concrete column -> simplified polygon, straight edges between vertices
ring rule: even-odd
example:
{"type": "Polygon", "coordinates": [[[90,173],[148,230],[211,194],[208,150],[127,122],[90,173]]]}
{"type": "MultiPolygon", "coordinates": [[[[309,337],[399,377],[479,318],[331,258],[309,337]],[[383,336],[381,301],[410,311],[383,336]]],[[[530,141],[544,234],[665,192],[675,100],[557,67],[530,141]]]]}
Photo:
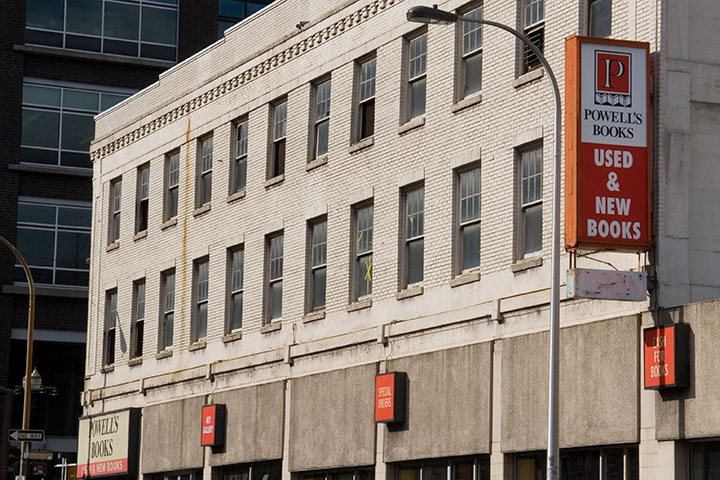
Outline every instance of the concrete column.
{"type": "Polygon", "coordinates": [[[502,408],[501,391],[502,367],[502,340],[497,340],[493,341],[492,368],[491,425],[491,439],[490,476],[492,480],[512,480],[513,476],[512,465],[510,462],[506,461],[505,456],[502,452],[501,429],[502,408]]]}
{"type": "Polygon", "coordinates": [[[290,411],[291,402],[292,380],[288,379],[285,383],[284,421],[283,436],[282,474],[282,480],[291,480],[291,473],[289,467],[290,437],[291,409],[290,411]]]}
{"type": "MultiPolygon", "coordinates": [[[[387,465],[384,461],[384,436],[386,429],[385,424],[380,423],[376,425],[376,449],[375,456],[376,454],[375,467],[375,480],[391,480],[392,472],[389,471],[387,465]]],[[[380,361],[378,367],[378,373],[387,373],[387,361],[380,361]]]]}

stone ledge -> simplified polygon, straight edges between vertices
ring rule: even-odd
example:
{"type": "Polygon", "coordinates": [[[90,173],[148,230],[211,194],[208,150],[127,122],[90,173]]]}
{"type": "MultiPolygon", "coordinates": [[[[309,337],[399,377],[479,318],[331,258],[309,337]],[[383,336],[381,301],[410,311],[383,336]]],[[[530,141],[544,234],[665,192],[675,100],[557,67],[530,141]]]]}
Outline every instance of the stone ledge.
{"type": "Polygon", "coordinates": [[[347,153],[351,154],[374,145],[374,135],[369,137],[350,145],[347,153]]]}
{"type": "Polygon", "coordinates": [[[482,93],[475,93],[453,104],[451,108],[451,113],[456,113],[461,111],[471,106],[478,104],[482,102],[482,93]]]}
{"type": "Polygon", "coordinates": [[[205,349],[207,345],[207,341],[201,340],[193,343],[189,345],[188,350],[191,351],[195,351],[203,349],[205,349]]]}
{"type": "Polygon", "coordinates": [[[177,217],[174,217],[164,222],[160,225],[161,230],[164,230],[177,224],[177,217]]]}
{"type": "Polygon", "coordinates": [[[143,362],[143,358],[141,357],[137,357],[135,358],[131,358],[128,362],[128,366],[134,366],[141,365],[143,362]]]}
{"type": "Polygon", "coordinates": [[[412,119],[402,125],[399,126],[398,130],[398,134],[401,135],[410,131],[417,128],[424,126],[426,122],[426,118],[423,114],[423,116],[412,119]]]}
{"type": "MultiPolygon", "coordinates": [[[[35,285],[35,296],[41,296],[71,298],[88,299],[88,288],[86,287],[73,288],[69,287],[39,286],[35,285]]],[[[3,285],[2,290],[3,293],[20,295],[29,295],[29,286],[26,284],[14,285],[3,285]]]]}
{"type": "Polygon", "coordinates": [[[541,266],[543,265],[543,257],[535,257],[537,258],[522,259],[518,260],[510,266],[513,273],[516,273],[541,266]]]}
{"type": "Polygon", "coordinates": [[[114,364],[110,364],[112,365],[106,365],[101,368],[101,372],[105,374],[115,371],[113,370],[115,369],[114,364]]]}
{"type": "Polygon", "coordinates": [[[212,204],[208,203],[196,208],[193,212],[193,216],[196,217],[201,215],[211,210],[211,205],[212,204]]]}
{"type": "Polygon", "coordinates": [[[302,320],[303,323],[309,323],[320,320],[324,319],[326,316],[326,312],[323,310],[321,311],[312,312],[305,314],[302,320]]]}
{"type": "Polygon", "coordinates": [[[170,357],[173,355],[173,351],[168,349],[166,349],[159,352],[154,357],[158,360],[170,357]]]}
{"type": "Polygon", "coordinates": [[[106,246],[106,252],[109,252],[118,249],[120,245],[119,242],[120,241],[116,241],[111,243],[106,246]]]}
{"type": "Polygon", "coordinates": [[[271,333],[269,332],[279,331],[282,327],[282,322],[280,321],[276,321],[263,325],[260,329],[260,333],[262,334],[271,333]]]}
{"type": "Polygon", "coordinates": [[[165,70],[175,65],[177,62],[149,59],[144,59],[133,57],[126,57],[108,54],[93,52],[82,52],[53,47],[43,46],[16,45],[14,45],[12,50],[30,54],[42,55],[55,57],[68,58],[97,61],[118,64],[156,68],[165,70]]]}
{"type": "Polygon", "coordinates": [[[372,298],[363,298],[356,301],[346,306],[346,312],[352,312],[372,307],[372,298]]]}
{"type": "Polygon", "coordinates": [[[21,163],[19,164],[9,164],[8,167],[9,170],[21,171],[33,173],[81,177],[88,178],[92,178],[93,172],[91,168],[70,167],[51,165],[21,163]]]}
{"type": "Polygon", "coordinates": [[[450,280],[450,287],[456,287],[479,281],[481,278],[480,272],[469,272],[467,273],[459,274],[450,280]]]}
{"type": "Polygon", "coordinates": [[[137,241],[141,239],[146,238],[148,234],[147,231],[148,230],[143,230],[143,231],[136,233],[133,238],[133,241],[137,241]]]}
{"type": "Polygon", "coordinates": [[[309,162],[305,165],[305,169],[306,171],[310,171],[317,168],[327,164],[328,162],[328,155],[324,155],[320,157],[313,160],[309,162]]]}
{"type": "Polygon", "coordinates": [[[242,339],[242,332],[240,331],[236,331],[238,332],[233,332],[222,336],[222,339],[223,343],[228,343],[240,340],[242,339]]]}
{"type": "Polygon", "coordinates": [[[235,201],[246,197],[246,189],[243,189],[239,191],[231,194],[226,198],[226,203],[230,203],[235,201]]]}
{"type": "Polygon", "coordinates": [[[283,173],[272,178],[268,179],[264,182],[264,188],[268,188],[281,183],[285,180],[285,174],[283,173]]]}
{"type": "Polygon", "coordinates": [[[522,86],[528,83],[538,79],[544,76],[545,71],[543,67],[538,67],[520,76],[513,81],[513,87],[517,88],[522,86]]]}
{"type": "Polygon", "coordinates": [[[401,291],[397,292],[395,296],[396,300],[401,300],[421,295],[424,293],[424,287],[421,285],[413,285],[407,287],[401,291]]]}

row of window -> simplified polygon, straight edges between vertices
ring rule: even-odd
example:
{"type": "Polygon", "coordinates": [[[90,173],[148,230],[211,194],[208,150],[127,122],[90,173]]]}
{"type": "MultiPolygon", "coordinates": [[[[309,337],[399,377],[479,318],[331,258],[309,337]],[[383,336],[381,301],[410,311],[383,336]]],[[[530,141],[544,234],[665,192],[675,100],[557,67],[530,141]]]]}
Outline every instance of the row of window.
{"type": "MultiPolygon", "coordinates": [[[[481,171],[476,163],[455,171],[455,182],[455,272],[459,274],[476,269],[480,266],[481,223],[481,171]]],[[[424,275],[424,229],[425,191],[423,182],[401,189],[400,289],[422,282],[424,275]]],[[[522,234],[522,255],[539,250],[542,245],[542,146],[532,146],[518,153],[522,204],[518,205],[522,234]]],[[[351,222],[351,303],[372,294],[374,207],[372,199],[353,206],[351,222]]],[[[306,313],[321,310],[325,308],[327,274],[327,216],[321,216],[308,222],[306,248],[306,313]]],[[[284,265],[284,230],[265,236],[265,271],[263,324],[282,318],[284,265]]],[[[245,255],[244,244],[227,250],[225,333],[242,329],[245,255]]],[[[193,261],[193,286],[191,324],[191,340],[195,342],[207,336],[208,304],[209,256],[193,261]]],[[[161,273],[159,351],[172,345],[175,304],[175,268],[161,273]]],[[[132,356],[142,356],[142,324],[144,320],[145,280],[139,280],[133,285],[132,356]]],[[[117,289],[107,292],[106,323],[106,363],[113,363],[117,289]]],[[[138,190],[137,217],[142,219],[138,225],[147,227],[147,166],[141,166],[138,175],[138,190]]],[[[112,184],[110,229],[119,230],[121,182],[112,184]]]]}

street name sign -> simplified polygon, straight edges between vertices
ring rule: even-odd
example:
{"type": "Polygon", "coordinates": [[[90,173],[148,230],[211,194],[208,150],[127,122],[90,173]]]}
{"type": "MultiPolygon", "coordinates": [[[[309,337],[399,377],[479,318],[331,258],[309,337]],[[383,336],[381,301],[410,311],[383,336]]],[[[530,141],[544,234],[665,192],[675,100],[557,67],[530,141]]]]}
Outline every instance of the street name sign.
{"type": "Polygon", "coordinates": [[[44,430],[21,430],[18,429],[14,430],[9,430],[9,437],[10,441],[44,441],[45,435],[44,430]]]}

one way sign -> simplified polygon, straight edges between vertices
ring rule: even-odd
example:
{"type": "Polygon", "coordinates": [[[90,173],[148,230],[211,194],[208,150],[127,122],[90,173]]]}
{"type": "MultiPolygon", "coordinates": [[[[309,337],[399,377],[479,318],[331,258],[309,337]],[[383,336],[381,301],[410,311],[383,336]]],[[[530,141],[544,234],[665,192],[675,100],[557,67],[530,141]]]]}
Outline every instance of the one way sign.
{"type": "Polygon", "coordinates": [[[10,441],[44,441],[45,434],[44,430],[19,430],[9,430],[9,437],[10,441]]]}

